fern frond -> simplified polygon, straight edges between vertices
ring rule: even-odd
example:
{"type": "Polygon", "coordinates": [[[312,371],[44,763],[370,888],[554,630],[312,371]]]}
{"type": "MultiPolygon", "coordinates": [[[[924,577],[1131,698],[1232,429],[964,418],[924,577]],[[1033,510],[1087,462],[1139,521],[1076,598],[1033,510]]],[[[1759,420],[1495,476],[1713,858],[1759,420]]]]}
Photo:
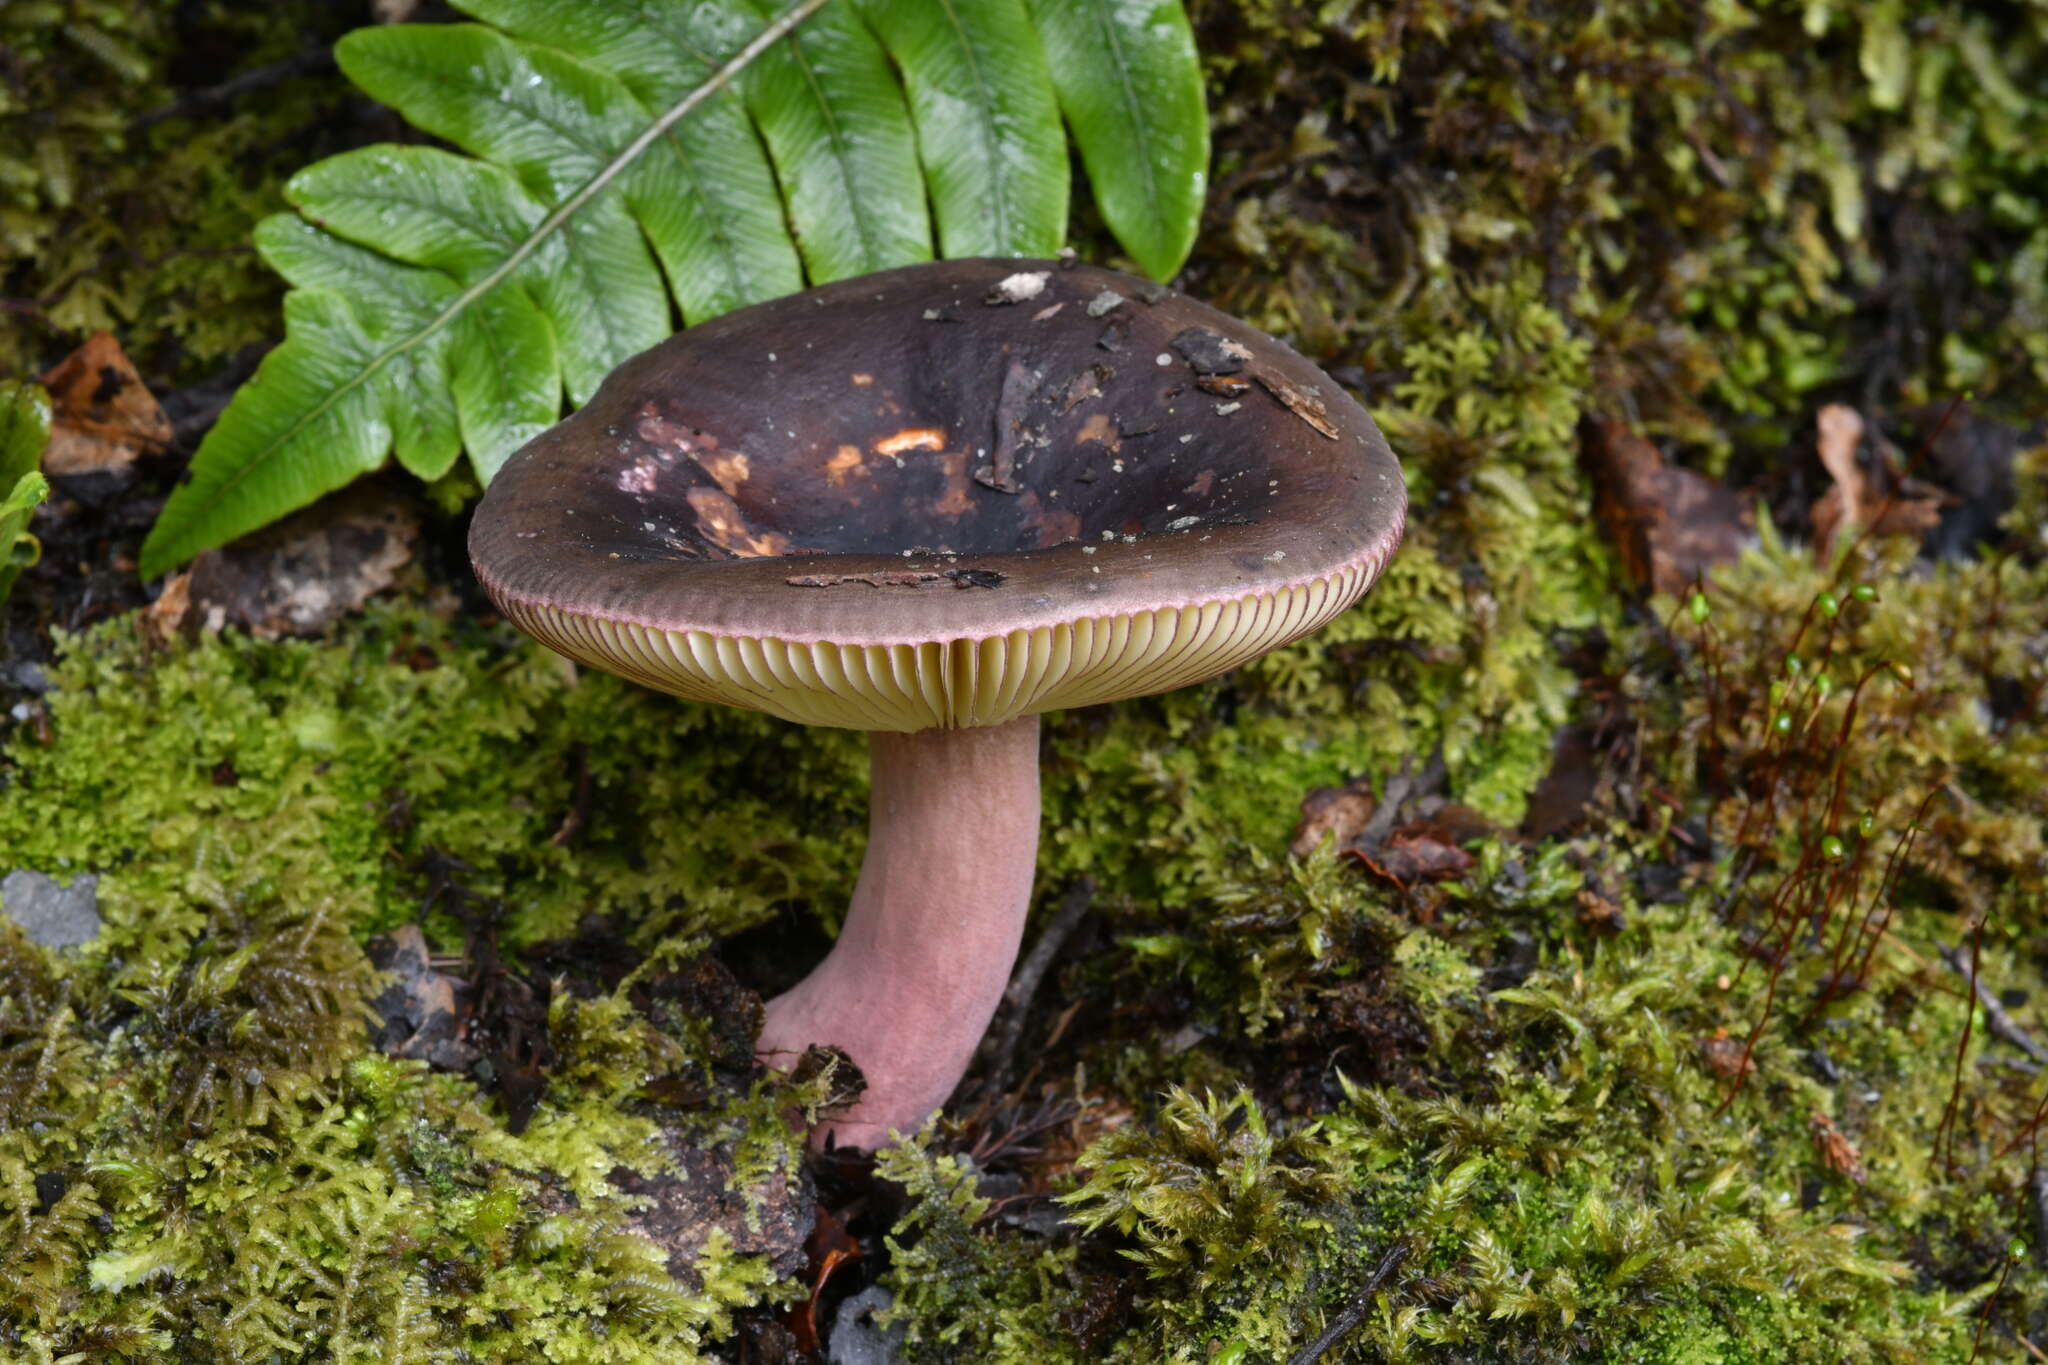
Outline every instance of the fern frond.
{"type": "Polygon", "coordinates": [[[381,26],[350,33],[336,48],[342,70],[362,89],[467,155],[422,147],[366,147],[308,167],[285,188],[296,210],[259,225],[257,249],[289,282],[285,338],[223,413],[141,551],[146,577],[285,514],[395,458],[419,478],[441,478],[464,451],[481,481],[621,362],[667,336],[677,311],[686,323],[827,281],[930,258],[934,232],[945,255],[1050,255],[1065,234],[1070,176],[1064,114],[1111,229],[1146,270],[1165,278],[1185,259],[1199,214],[1209,148],[1199,68],[1180,0],[909,0],[849,0],[813,17],[826,0],[802,0],[762,26],[771,0],[459,1],[479,23],[381,26]]]}

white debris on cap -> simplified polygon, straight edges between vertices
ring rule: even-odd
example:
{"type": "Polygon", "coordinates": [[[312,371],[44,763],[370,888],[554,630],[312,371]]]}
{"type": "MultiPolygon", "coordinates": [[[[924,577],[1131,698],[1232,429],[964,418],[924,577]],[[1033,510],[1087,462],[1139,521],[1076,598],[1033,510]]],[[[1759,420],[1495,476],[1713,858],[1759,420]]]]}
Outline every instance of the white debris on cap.
{"type": "Polygon", "coordinates": [[[1048,271],[1015,273],[1005,278],[991,291],[988,300],[991,304],[1014,304],[1035,298],[1044,291],[1050,275],[1048,271]]]}

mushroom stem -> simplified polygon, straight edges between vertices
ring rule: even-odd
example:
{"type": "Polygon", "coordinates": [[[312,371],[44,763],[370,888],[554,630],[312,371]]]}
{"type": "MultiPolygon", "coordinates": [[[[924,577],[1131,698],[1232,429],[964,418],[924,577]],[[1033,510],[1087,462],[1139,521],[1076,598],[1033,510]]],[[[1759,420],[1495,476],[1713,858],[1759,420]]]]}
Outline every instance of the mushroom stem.
{"type": "Polygon", "coordinates": [[[874,1149],[888,1141],[891,1130],[910,1134],[943,1104],[965,1071],[1006,987],[1021,941],[1033,885],[1040,814],[1037,715],[1029,715],[989,728],[870,734],[871,782],[869,843],[844,927],[827,958],[797,986],[769,1002],[757,1050],[767,1064],[789,1067],[811,1043],[836,1044],[861,1068],[868,1087],[852,1110],[814,1132],[813,1141],[874,1149]]]}

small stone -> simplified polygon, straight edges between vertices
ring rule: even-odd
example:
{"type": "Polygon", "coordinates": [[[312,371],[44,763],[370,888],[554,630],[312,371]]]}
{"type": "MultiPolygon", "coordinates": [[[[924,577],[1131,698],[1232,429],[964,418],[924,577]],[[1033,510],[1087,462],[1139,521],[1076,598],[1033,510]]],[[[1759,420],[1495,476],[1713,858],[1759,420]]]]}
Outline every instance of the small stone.
{"type": "Polygon", "coordinates": [[[828,1365],[902,1365],[901,1349],[907,1330],[907,1323],[899,1323],[883,1329],[874,1323],[873,1316],[892,1305],[894,1296],[885,1288],[877,1284],[846,1300],[840,1305],[829,1340],[828,1365]]]}
{"type": "Polygon", "coordinates": [[[1017,272],[1000,281],[984,300],[987,305],[994,306],[1014,304],[1038,297],[1046,288],[1050,271],[1017,272]]]}
{"type": "Polygon", "coordinates": [[[1251,351],[1240,342],[1201,327],[1189,327],[1176,334],[1169,343],[1199,376],[1235,375],[1251,357],[1251,351]]]}
{"type": "Polygon", "coordinates": [[[1099,318],[1111,312],[1125,302],[1124,297],[1113,290],[1105,289],[1092,298],[1086,306],[1087,315],[1091,318],[1099,318]]]}
{"type": "Polygon", "coordinates": [[[96,874],[76,876],[68,886],[60,886],[54,879],[30,869],[15,869],[0,880],[0,914],[14,921],[29,939],[45,947],[58,948],[76,946],[93,940],[103,924],[97,913],[96,874]]]}

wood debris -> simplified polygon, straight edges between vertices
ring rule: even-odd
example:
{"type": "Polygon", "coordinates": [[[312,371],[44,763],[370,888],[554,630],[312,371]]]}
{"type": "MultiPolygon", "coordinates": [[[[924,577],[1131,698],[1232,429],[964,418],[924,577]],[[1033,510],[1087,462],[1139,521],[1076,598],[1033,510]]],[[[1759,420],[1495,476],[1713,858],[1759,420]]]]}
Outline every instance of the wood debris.
{"type": "Polygon", "coordinates": [[[1267,368],[1259,367],[1251,371],[1252,377],[1284,406],[1324,437],[1333,440],[1338,439],[1338,430],[1328,417],[1326,406],[1317,394],[1299,386],[1267,368]]]}

